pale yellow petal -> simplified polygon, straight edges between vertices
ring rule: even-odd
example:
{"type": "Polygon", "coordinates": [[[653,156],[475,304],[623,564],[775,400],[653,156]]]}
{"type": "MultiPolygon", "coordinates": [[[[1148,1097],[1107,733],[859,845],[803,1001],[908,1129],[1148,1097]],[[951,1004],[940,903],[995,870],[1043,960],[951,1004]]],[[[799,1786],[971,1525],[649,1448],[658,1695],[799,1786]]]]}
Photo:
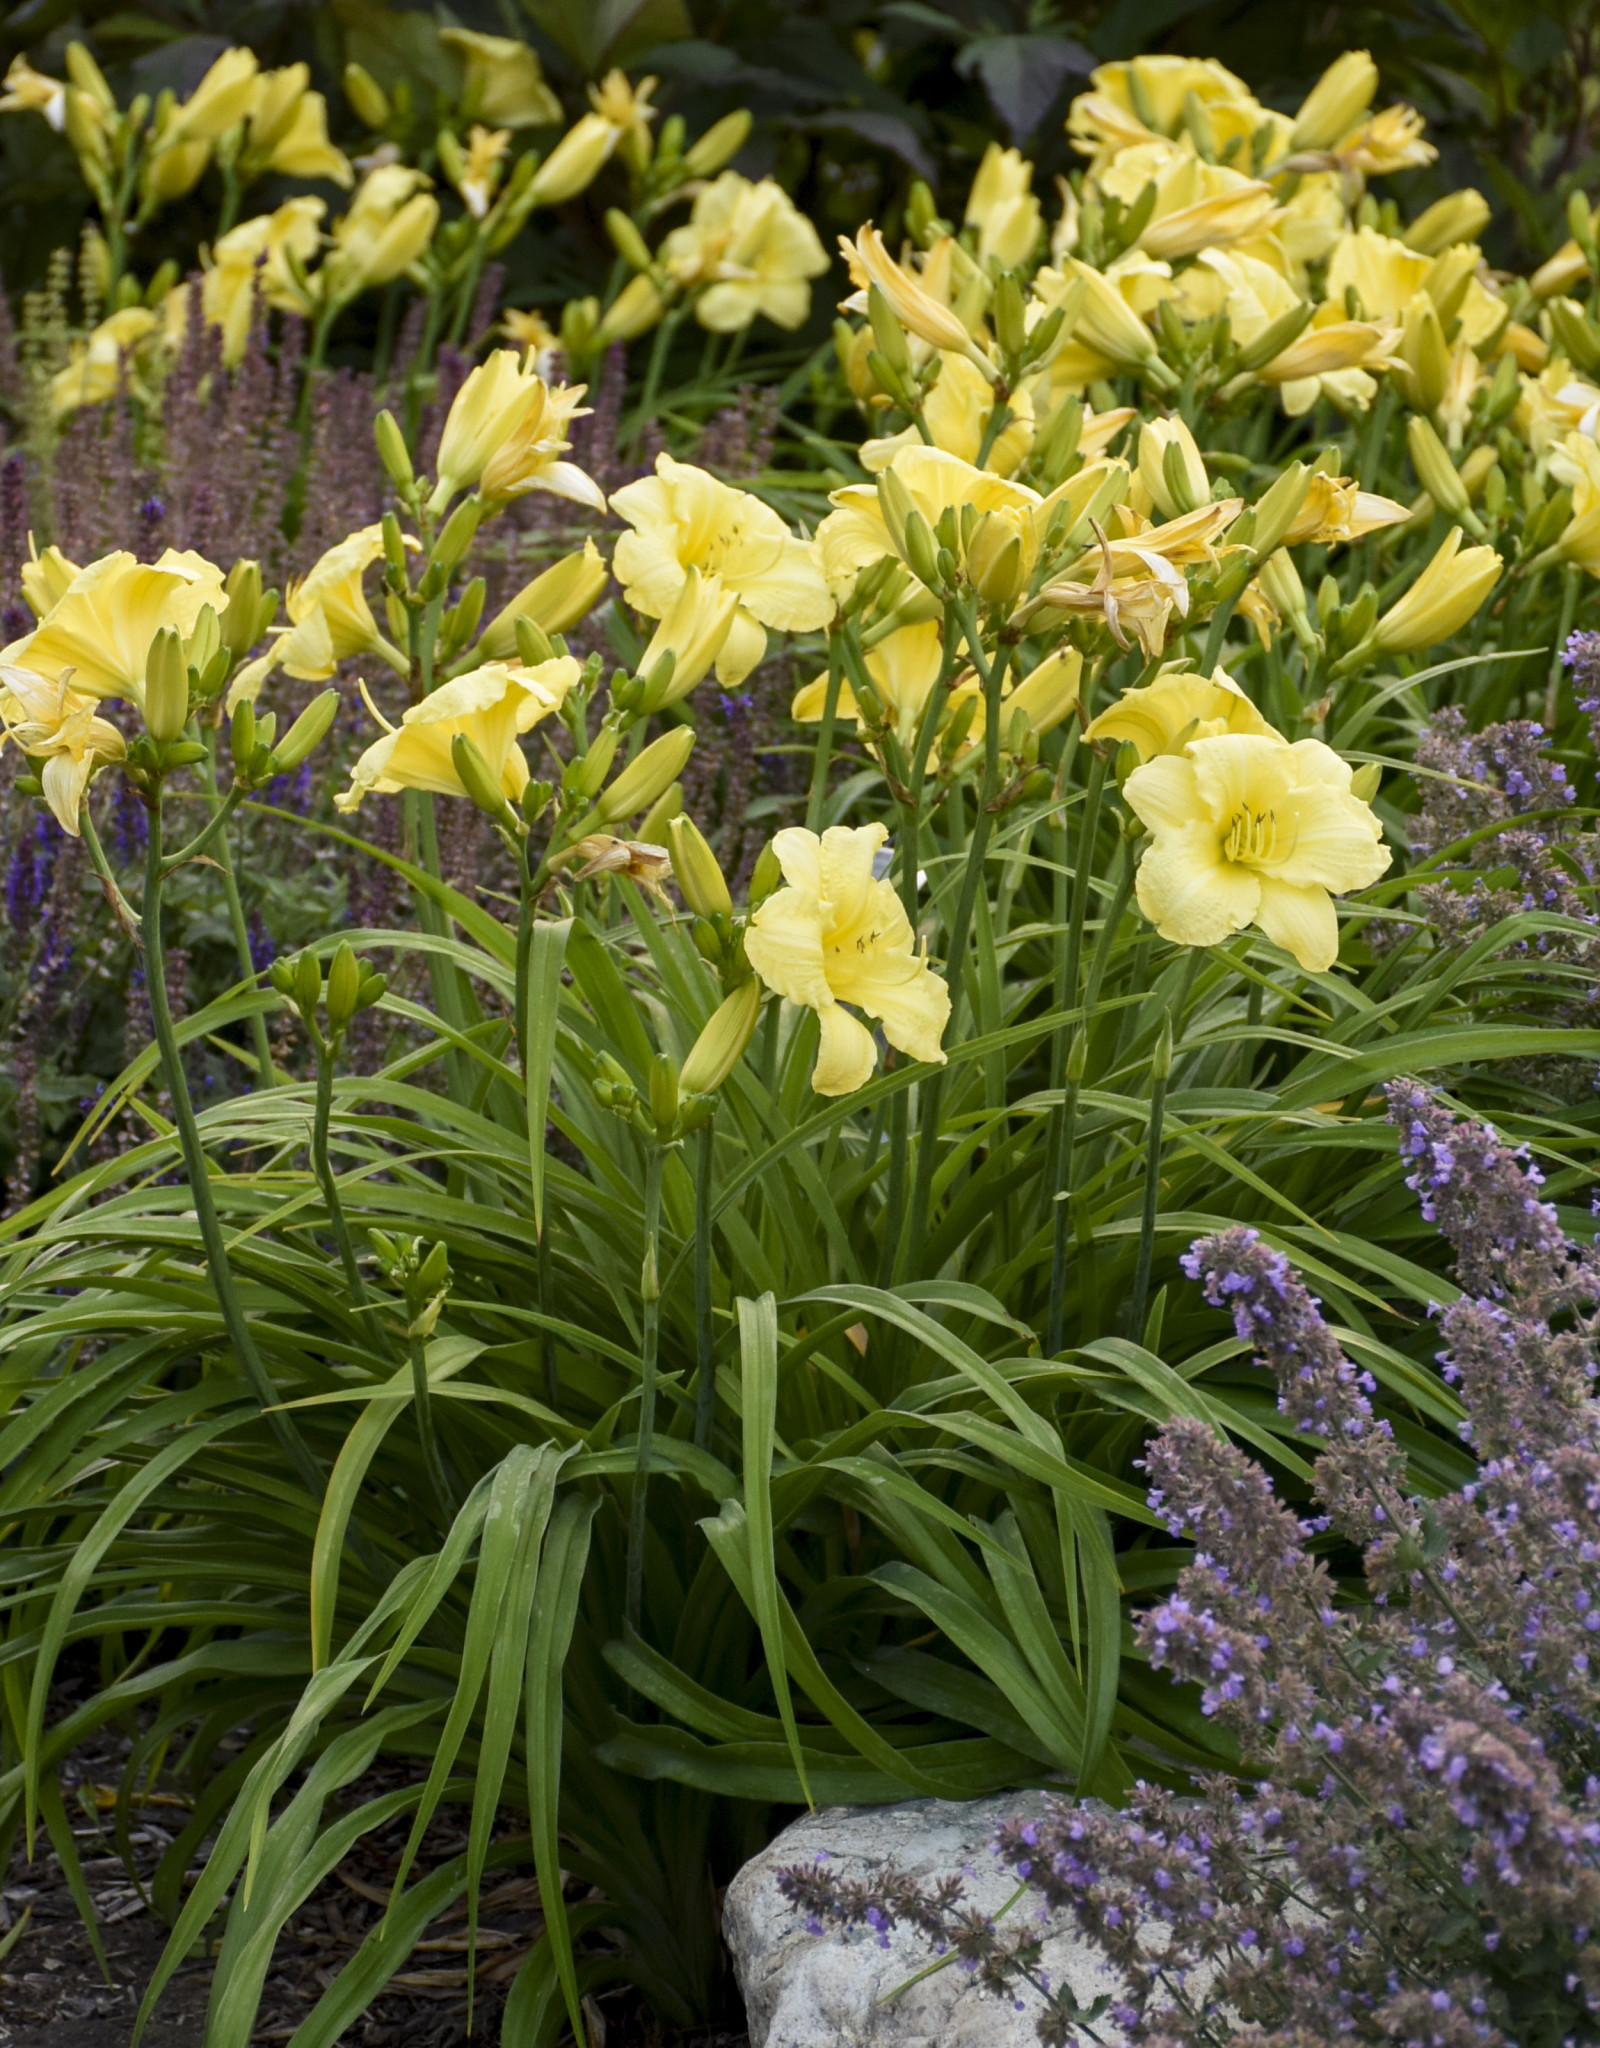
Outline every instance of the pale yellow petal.
{"type": "Polygon", "coordinates": [[[1251,869],[1224,861],[1216,827],[1203,819],[1159,834],[1141,859],[1136,884],[1139,908],[1163,937],[1188,946],[1218,945],[1254,921],[1261,894],[1260,878],[1251,869]]]}
{"type": "Polygon", "coordinates": [[[832,1098],[854,1092],[872,1078],[877,1062],[877,1047],[871,1032],[849,1012],[836,1004],[819,1012],[820,1038],[818,1057],[811,1077],[814,1092],[832,1098]]]}
{"type": "Polygon", "coordinates": [[[1313,885],[1296,885],[1271,874],[1260,875],[1260,899],[1255,920],[1267,937],[1292,955],[1301,967],[1313,973],[1330,969],[1339,955],[1337,920],[1332,899],[1326,889],[1313,885]]]}

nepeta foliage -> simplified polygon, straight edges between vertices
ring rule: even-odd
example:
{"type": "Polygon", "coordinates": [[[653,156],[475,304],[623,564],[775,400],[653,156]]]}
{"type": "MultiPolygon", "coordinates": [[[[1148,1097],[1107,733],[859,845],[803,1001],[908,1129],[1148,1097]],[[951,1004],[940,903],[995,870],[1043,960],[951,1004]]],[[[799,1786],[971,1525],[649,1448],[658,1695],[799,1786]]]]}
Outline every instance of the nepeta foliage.
{"type": "Polygon", "coordinates": [[[790,1870],[781,1881],[813,1926],[912,1924],[999,1991],[1034,1985],[1041,2041],[1065,2048],[1107,2018],[1147,2048],[1249,2040],[1267,2048],[1365,2041],[1429,2048],[1553,2048],[1600,2034],[1600,1627],[1600,1403],[1595,1392],[1600,1259],[1568,1237],[1530,1159],[1410,1081],[1387,1090],[1410,1186],[1451,1247],[1463,1293],[1439,1312],[1442,1371],[1459,1393],[1477,1476],[1457,1493],[1430,1499],[1408,1481],[1404,1449],[1371,1404],[1375,1381],[1351,1359],[1288,1259],[1245,1226],[1197,1242],[1183,1263],[1277,1381],[1279,1411],[1313,1453],[1314,1515],[1286,1506],[1262,1467],[1197,1419],[1172,1421],[1148,1445],[1149,1504],[1195,1551],[1170,1596],[1140,1617],[1138,1635],[1152,1666],[1199,1688],[1202,1711],[1237,1739],[1247,1781],[1212,1776],[1185,1793],[1141,1783],[1124,1812],[1060,1802],[1049,1821],[1004,1826],[995,1847],[1053,1913],[1069,1914],[1123,1976],[1121,1998],[1088,2011],[1041,1974],[1037,1923],[1014,1935],[962,1907],[959,1884],[924,1890],[894,1873],[875,1883],[843,1883],[821,1864],[790,1870]]]}

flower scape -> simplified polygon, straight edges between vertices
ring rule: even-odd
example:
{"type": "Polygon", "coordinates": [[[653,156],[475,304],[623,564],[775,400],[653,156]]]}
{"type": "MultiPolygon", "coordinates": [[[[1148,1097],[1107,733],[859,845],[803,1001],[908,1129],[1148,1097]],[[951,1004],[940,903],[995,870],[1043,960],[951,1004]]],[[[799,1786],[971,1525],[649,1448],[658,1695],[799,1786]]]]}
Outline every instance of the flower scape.
{"type": "Polygon", "coordinates": [[[1280,107],[1210,56],[1105,61],[1033,137],[1072,166],[1058,178],[984,131],[957,174],[915,145],[864,220],[773,128],[726,101],[695,130],[685,55],[636,76],[626,36],[553,7],[550,49],[413,10],[385,41],[331,9],[314,67],[212,42],[169,75],[54,30],[5,74],[3,139],[82,187],[81,231],[0,322],[0,778],[6,876],[0,1112],[0,1821],[19,1858],[51,1853],[87,1912],[75,1798],[120,1857],[136,1809],[178,1809],[142,1905],[165,1930],[140,2029],[187,1957],[212,1961],[206,2048],[248,2048],[281,1940],[376,1841],[395,1843],[370,1925],[332,1945],[291,2031],[296,2048],[360,2038],[407,1989],[456,1999],[463,2029],[524,2048],[736,2021],[717,1891],[797,1806],[1049,1789],[1050,1817],[997,1838],[1029,1905],[989,1923],[951,1888],[793,1868],[784,1884],[815,1931],[912,1925],[1051,2042],[1546,2048],[1600,2037],[1600,1434],[1595,1401],[1600,542],[1600,230],[1581,189],[1539,264],[1505,268],[1488,200],[1439,186],[1434,143],[1358,49],[1280,107]],[[1122,1984],[1092,2011],[1042,1973],[1039,1913],[1075,1921],[1122,1984]],[[88,1787],[74,1759],[117,1741],[121,1781],[88,1787]]]}

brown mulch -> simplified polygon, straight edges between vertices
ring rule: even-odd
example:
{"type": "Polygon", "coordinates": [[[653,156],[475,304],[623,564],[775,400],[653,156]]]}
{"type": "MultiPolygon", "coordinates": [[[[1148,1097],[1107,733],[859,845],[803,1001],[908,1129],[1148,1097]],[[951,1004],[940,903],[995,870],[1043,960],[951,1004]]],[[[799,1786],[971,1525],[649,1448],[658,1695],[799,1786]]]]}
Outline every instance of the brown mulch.
{"type": "MultiPolygon", "coordinates": [[[[42,1833],[31,1866],[20,1848],[0,1896],[0,1944],[28,1916],[0,1965],[0,2048],[128,2048],[139,2001],[165,1946],[167,1930],[148,1907],[149,1880],[185,1818],[181,1791],[163,1790],[134,1813],[132,1878],[112,1839],[111,1801],[128,1745],[110,1733],[80,1753],[62,1787],[113,1980],[106,1984],[54,1853],[42,1833]]],[[[442,1914],[369,2010],[340,2039],[346,2048],[495,2048],[509,1983],[543,1925],[536,1882],[516,1873],[487,1878],[480,1904],[471,2035],[467,2030],[467,1942],[465,1902],[442,1914]]],[[[380,1916],[398,1867],[409,1824],[403,1820],[363,1837],[341,1867],[308,1898],[281,1935],[265,1985],[253,2043],[285,2044],[380,1916]]],[[[625,1992],[584,2001],[591,2048],[749,2048],[744,2032],[671,2033],[625,1992]]],[[[213,1959],[197,1950],[175,1972],[142,2038],[141,2048],[200,2048],[213,1959]]],[[[466,1812],[441,1808],[425,1838],[407,1886],[466,1847],[466,1812]]],[[[380,1765],[344,1796],[352,1805],[404,1781],[393,1763],[380,1765]]]]}

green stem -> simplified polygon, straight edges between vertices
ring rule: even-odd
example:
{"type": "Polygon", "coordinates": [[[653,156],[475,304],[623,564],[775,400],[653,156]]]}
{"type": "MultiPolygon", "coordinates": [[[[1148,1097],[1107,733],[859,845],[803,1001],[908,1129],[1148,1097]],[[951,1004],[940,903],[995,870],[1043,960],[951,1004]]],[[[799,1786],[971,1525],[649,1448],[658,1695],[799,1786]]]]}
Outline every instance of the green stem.
{"type": "Polygon", "coordinates": [[[352,1302],[358,1311],[366,1311],[370,1305],[357,1260],[331,1159],[330,1134],[335,1049],[317,1036],[314,1048],[317,1063],[316,1090],[311,1145],[312,1166],[323,1194],[352,1302]]]}
{"type": "Polygon", "coordinates": [[[1164,1024],[1152,1068],[1152,1086],[1148,1125],[1141,1225],[1130,1311],[1130,1334],[1135,1344],[1143,1340],[1159,1203],[1164,1110],[1171,1060],[1170,1023],[1164,1024]]]}
{"type": "Polygon", "coordinates": [[[641,1626],[644,1552],[647,1523],[648,1488],[652,1457],[657,1391],[657,1353],[659,1333],[659,1288],[658,1239],[664,1150],[658,1143],[649,1145],[644,1195],[644,1257],[641,1275],[641,1373],[639,1427],[627,1546],[625,1617],[636,1632],[641,1626]]]}
{"type": "MultiPolygon", "coordinates": [[[[249,931],[238,883],[230,836],[225,830],[220,834],[216,856],[223,880],[223,886],[241,979],[254,984],[257,975],[250,944],[249,931]]],[[[271,1087],[275,1070],[265,1012],[258,1010],[250,1017],[252,1038],[257,1065],[258,1087],[271,1087]]],[[[218,789],[215,756],[216,736],[212,734],[206,760],[201,766],[207,799],[216,815],[224,801],[218,789]]]]}
{"type": "Polygon", "coordinates": [[[150,802],[142,919],[147,993],[155,1038],[172,1104],[209,1274],[234,1352],[256,1399],[281,1446],[313,1499],[321,1499],[325,1478],[292,1420],[282,1411],[277,1390],[260,1355],[237,1294],[222,1228],[211,1191],[210,1168],[203,1146],[167,997],[162,894],[166,871],[162,856],[162,809],[159,792],[150,802]]]}
{"type": "Polygon", "coordinates": [[[680,306],[668,312],[658,326],[653,339],[637,414],[629,440],[629,455],[636,453],[645,426],[654,415],[656,399],[668,353],[684,310],[680,306]]]}
{"type": "Polygon", "coordinates": [[[1578,571],[1569,564],[1563,571],[1563,591],[1559,625],[1553,649],[1545,698],[1543,723],[1547,732],[1553,732],[1557,715],[1560,684],[1563,671],[1562,652],[1571,633],[1578,599],[1578,571]]]}
{"type": "Polygon", "coordinates": [[[710,1451],[716,1407],[712,1273],[713,1261],[714,1127],[709,1120],[700,1134],[695,1193],[694,1291],[697,1371],[694,1440],[699,1449],[710,1451]]]}
{"type": "Polygon", "coordinates": [[[139,917],[123,893],[110,866],[86,799],[80,811],[80,824],[83,841],[89,852],[91,861],[119,920],[130,937],[137,943],[139,917]]]}
{"type": "Polygon", "coordinates": [[[243,789],[236,783],[214,811],[211,818],[198,834],[163,862],[163,874],[169,876],[183,865],[199,857],[224,830],[243,798],[243,789]]]}
{"type": "Polygon", "coordinates": [[[430,1385],[428,1381],[424,1339],[413,1331],[409,1337],[413,1390],[423,1462],[436,1514],[442,1526],[452,1520],[451,1500],[434,1432],[430,1385]]]}
{"type": "Polygon", "coordinates": [[[842,651],[840,635],[836,632],[829,635],[829,669],[823,711],[816,739],[805,826],[813,833],[821,833],[838,704],[842,679],[842,651]]]}

